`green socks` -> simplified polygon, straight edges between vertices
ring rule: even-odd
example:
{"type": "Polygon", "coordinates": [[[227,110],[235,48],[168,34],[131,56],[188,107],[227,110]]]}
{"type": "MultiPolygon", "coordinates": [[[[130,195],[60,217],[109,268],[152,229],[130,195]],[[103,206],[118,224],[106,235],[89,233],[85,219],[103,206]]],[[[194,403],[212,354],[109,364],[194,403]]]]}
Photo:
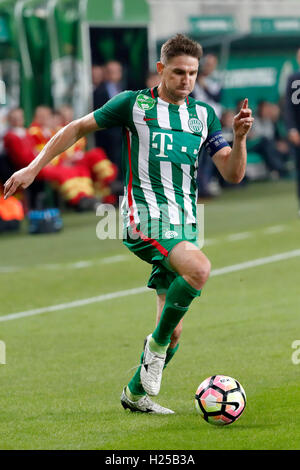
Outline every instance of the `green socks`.
{"type": "Polygon", "coordinates": [[[170,338],[174,330],[187,311],[193,299],[201,294],[201,290],[198,290],[193,287],[182,277],[178,275],[171,284],[167,292],[165,306],[164,306],[160,320],[152,335],[152,337],[158,345],[165,346],[170,343],[170,338]]]}
{"type": "Polygon", "coordinates": [[[167,345],[161,345],[156,342],[153,337],[151,337],[149,343],[149,347],[151,352],[153,353],[157,353],[161,355],[165,355],[168,348],[169,344],[168,342],[167,345]]]}
{"type": "MultiPolygon", "coordinates": [[[[150,342],[150,349],[154,352],[162,354],[166,353],[165,367],[173,357],[177,350],[179,345],[174,348],[167,347],[171,340],[171,336],[174,330],[187,311],[193,299],[200,295],[201,291],[194,288],[182,277],[178,275],[171,284],[167,292],[165,305],[162,312],[160,320],[153,333],[150,342]]],[[[141,366],[139,366],[136,372],[126,388],[126,394],[132,401],[136,401],[146,394],[141,384],[140,375],[141,366]]],[[[141,363],[142,363],[143,354],[142,352],[141,363]]]]}
{"type": "MultiPolygon", "coordinates": [[[[128,388],[132,396],[135,396],[134,400],[131,401],[136,401],[143,396],[147,394],[146,393],[141,383],[140,374],[141,366],[139,366],[134,375],[128,384],[126,391],[126,393],[128,388]]],[[[140,363],[142,363],[143,357],[144,352],[142,352],[140,360],[140,363]]],[[[126,396],[131,399],[129,395],[126,396]]]]}
{"type": "Polygon", "coordinates": [[[179,343],[173,348],[172,348],[169,346],[166,353],[166,358],[164,366],[165,369],[167,365],[171,360],[175,354],[179,347],[179,343]]]}

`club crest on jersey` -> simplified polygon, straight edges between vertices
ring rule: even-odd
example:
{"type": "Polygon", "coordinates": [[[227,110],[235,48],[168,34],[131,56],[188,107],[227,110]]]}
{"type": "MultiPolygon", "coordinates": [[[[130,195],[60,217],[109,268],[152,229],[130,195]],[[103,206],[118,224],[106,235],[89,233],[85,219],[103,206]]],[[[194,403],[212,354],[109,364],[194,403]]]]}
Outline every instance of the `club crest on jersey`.
{"type": "Polygon", "coordinates": [[[203,129],[203,125],[201,121],[199,119],[195,118],[190,118],[188,122],[188,125],[191,131],[197,133],[201,133],[203,129]]]}
{"type": "Polygon", "coordinates": [[[171,231],[166,231],[164,235],[165,238],[170,239],[176,238],[178,235],[179,234],[175,231],[169,230],[171,231]]]}
{"type": "Polygon", "coordinates": [[[151,109],[155,106],[156,102],[153,98],[144,94],[139,94],[137,97],[136,102],[138,107],[144,111],[150,110],[151,109]]]}

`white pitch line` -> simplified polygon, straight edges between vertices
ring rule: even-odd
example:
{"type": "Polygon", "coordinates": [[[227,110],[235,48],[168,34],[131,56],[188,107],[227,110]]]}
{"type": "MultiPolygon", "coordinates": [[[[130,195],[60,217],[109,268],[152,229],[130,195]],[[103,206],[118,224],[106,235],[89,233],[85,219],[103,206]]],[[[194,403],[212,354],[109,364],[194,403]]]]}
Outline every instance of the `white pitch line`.
{"type": "MultiPolygon", "coordinates": [[[[67,269],[79,269],[86,268],[100,264],[104,264],[117,263],[127,260],[131,255],[114,255],[112,256],[106,257],[95,260],[83,260],[75,262],[67,263],[45,264],[41,264],[33,265],[30,269],[54,270],[67,269]]],[[[0,273],[11,273],[28,270],[28,267],[23,267],[9,266],[7,267],[0,267],[0,273]]]]}
{"type": "Polygon", "coordinates": [[[3,266],[5,267],[0,267],[0,273],[12,273],[17,272],[23,269],[21,267],[9,266],[3,266]]]}
{"type": "Polygon", "coordinates": [[[253,236],[253,232],[240,232],[242,233],[238,233],[230,235],[226,237],[226,240],[232,242],[245,239],[250,237],[253,236]]]}
{"type": "Polygon", "coordinates": [[[33,316],[49,312],[57,311],[86,305],[91,304],[122,297],[147,292],[149,289],[146,287],[141,287],[137,288],[114,292],[93,297],[74,301],[56,305],[34,309],[16,313],[10,314],[4,316],[0,316],[0,322],[33,316]]]}
{"type": "MultiPolygon", "coordinates": [[[[150,292],[150,289],[146,287],[140,287],[136,288],[104,294],[94,297],[83,299],[56,305],[34,309],[16,313],[0,316],[0,322],[4,322],[21,318],[29,317],[45,313],[73,308],[114,299],[143,293],[150,292]]],[[[264,265],[293,258],[300,256],[300,249],[273,255],[248,261],[234,265],[226,266],[222,268],[212,270],[211,277],[217,276],[242,270],[264,265]]]]}
{"type": "Polygon", "coordinates": [[[211,273],[211,276],[216,276],[246,269],[263,265],[296,257],[300,256],[300,249],[278,254],[272,255],[268,257],[260,258],[233,265],[213,270],[211,273]]]}
{"type": "Polygon", "coordinates": [[[116,263],[121,261],[125,261],[130,258],[130,255],[114,255],[114,256],[103,258],[100,261],[99,259],[99,263],[104,264],[116,263]]]}
{"type": "Polygon", "coordinates": [[[272,234],[279,233],[287,229],[288,228],[284,225],[276,225],[278,226],[273,226],[269,227],[262,232],[265,234],[272,234]]]}
{"type": "MultiPolygon", "coordinates": [[[[106,264],[122,262],[130,258],[130,255],[113,255],[113,256],[101,258],[97,260],[85,260],[67,263],[39,264],[31,266],[29,269],[41,269],[45,270],[76,269],[88,268],[100,264],[106,264]]],[[[258,231],[234,233],[220,239],[216,238],[206,239],[204,241],[204,247],[226,242],[233,242],[246,239],[258,234],[269,235],[276,234],[288,229],[287,225],[278,225],[276,226],[271,226],[265,229],[261,232],[258,231]]],[[[0,273],[6,274],[24,271],[28,269],[27,267],[15,266],[0,266],[0,273]]]]}
{"type": "Polygon", "coordinates": [[[218,242],[218,240],[212,238],[210,239],[204,239],[204,246],[207,247],[205,246],[210,246],[218,242]]]}

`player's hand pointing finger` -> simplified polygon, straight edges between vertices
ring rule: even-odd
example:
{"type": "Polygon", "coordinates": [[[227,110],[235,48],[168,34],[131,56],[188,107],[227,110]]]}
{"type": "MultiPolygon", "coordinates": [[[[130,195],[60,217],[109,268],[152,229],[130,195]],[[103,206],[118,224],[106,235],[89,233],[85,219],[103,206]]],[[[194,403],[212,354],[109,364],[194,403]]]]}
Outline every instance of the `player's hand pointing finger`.
{"type": "Polygon", "coordinates": [[[4,199],[6,199],[11,196],[20,188],[24,189],[28,187],[32,182],[33,181],[35,176],[31,168],[27,167],[25,168],[20,170],[16,172],[8,179],[4,185],[4,199]]]}
{"type": "Polygon", "coordinates": [[[238,114],[234,117],[233,127],[235,134],[235,135],[241,137],[247,135],[247,134],[251,128],[254,121],[254,119],[252,116],[252,111],[248,106],[248,98],[245,98],[242,105],[241,109],[238,114]]]}

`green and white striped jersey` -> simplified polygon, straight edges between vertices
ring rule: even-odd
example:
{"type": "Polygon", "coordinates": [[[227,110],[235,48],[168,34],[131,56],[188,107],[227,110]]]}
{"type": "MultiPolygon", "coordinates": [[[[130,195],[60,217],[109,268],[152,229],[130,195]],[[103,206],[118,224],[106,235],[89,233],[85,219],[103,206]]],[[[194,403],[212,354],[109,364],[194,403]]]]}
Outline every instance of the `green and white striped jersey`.
{"type": "Polygon", "coordinates": [[[172,230],[181,225],[192,224],[196,226],[196,215],[197,189],[196,178],[198,162],[198,154],[207,136],[221,130],[221,125],[213,109],[209,105],[188,97],[183,105],[176,105],[159,99],[157,88],[137,91],[124,91],[110,100],[102,107],[94,112],[95,119],[100,128],[108,128],[114,126],[122,126],[124,130],[123,135],[123,152],[122,157],[123,171],[126,184],[122,208],[125,227],[133,226],[138,227],[144,232],[151,230],[148,225],[155,221],[159,221],[159,238],[166,227],[172,230]]]}

